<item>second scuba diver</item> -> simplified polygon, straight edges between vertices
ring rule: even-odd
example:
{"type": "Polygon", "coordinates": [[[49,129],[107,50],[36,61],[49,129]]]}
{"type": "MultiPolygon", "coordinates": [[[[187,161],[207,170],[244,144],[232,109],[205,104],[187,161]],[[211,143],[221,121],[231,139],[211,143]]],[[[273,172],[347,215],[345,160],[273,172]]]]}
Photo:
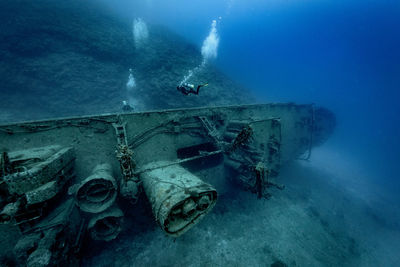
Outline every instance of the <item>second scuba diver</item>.
{"type": "Polygon", "coordinates": [[[184,83],[177,86],[177,90],[181,92],[182,94],[186,95],[193,94],[198,95],[201,87],[204,87],[208,85],[206,82],[206,84],[202,84],[197,86],[196,90],[193,88],[195,88],[193,84],[185,83],[184,83]]]}

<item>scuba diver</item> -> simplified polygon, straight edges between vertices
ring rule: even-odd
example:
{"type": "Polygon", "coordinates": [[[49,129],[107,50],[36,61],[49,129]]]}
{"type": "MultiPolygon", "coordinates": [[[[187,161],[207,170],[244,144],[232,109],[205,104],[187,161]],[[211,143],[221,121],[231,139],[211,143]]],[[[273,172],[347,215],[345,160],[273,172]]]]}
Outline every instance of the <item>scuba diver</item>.
{"type": "Polygon", "coordinates": [[[177,86],[177,90],[181,92],[182,94],[186,95],[193,94],[198,95],[199,93],[199,89],[208,85],[207,83],[205,84],[198,85],[196,90],[194,90],[194,85],[192,84],[184,83],[177,86]]]}
{"type": "Polygon", "coordinates": [[[134,110],[134,109],[128,102],[124,100],[125,101],[122,101],[123,106],[122,107],[123,112],[133,112],[134,110]]]}

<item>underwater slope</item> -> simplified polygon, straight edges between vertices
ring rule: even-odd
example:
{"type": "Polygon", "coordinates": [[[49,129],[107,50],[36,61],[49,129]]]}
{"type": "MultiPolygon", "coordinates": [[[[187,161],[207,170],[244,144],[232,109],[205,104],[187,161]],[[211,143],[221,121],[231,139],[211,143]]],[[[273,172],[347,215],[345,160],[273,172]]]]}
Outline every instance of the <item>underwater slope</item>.
{"type": "Polygon", "coordinates": [[[210,65],[206,70],[198,74],[198,82],[207,82],[211,84],[197,96],[186,97],[176,92],[176,86],[188,70],[196,66],[201,60],[200,50],[188,43],[181,37],[162,27],[153,25],[149,25],[149,40],[145,47],[136,49],[134,44],[131,21],[122,21],[111,16],[109,12],[92,1],[51,1],[47,0],[33,1],[22,0],[0,2],[0,59],[2,63],[0,67],[1,88],[0,93],[0,121],[26,120],[39,118],[114,112],[121,110],[121,101],[126,99],[126,84],[131,67],[136,79],[137,89],[135,97],[142,105],[142,109],[152,109],[246,103],[251,99],[246,90],[232,81],[210,65]]]}

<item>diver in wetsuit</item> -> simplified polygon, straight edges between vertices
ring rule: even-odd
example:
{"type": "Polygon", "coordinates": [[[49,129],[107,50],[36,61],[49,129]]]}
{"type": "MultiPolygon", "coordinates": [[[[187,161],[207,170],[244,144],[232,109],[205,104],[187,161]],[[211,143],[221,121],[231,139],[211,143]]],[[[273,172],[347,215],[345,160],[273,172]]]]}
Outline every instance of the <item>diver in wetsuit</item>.
{"type": "Polygon", "coordinates": [[[204,86],[205,86],[209,85],[207,84],[198,85],[196,90],[194,90],[194,85],[192,84],[184,83],[177,86],[177,90],[181,92],[182,94],[186,95],[193,94],[198,95],[199,93],[199,89],[204,86]]]}
{"type": "Polygon", "coordinates": [[[128,102],[124,100],[125,101],[122,101],[123,106],[122,107],[123,112],[133,112],[134,110],[134,109],[128,102]]]}

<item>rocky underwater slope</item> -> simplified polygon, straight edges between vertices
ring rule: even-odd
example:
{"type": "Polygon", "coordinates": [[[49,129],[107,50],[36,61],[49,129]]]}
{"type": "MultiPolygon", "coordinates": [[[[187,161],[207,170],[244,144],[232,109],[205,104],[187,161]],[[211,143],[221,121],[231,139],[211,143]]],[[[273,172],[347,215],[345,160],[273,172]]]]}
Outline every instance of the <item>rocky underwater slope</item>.
{"type": "Polygon", "coordinates": [[[227,77],[210,64],[206,69],[198,74],[191,82],[208,82],[210,85],[202,91],[200,96],[185,96],[176,91],[176,86],[186,73],[201,62],[201,55],[198,48],[162,26],[150,25],[148,42],[143,47],[135,47],[132,31],[132,22],[120,20],[92,1],[59,1],[41,0],[37,1],[17,0],[5,0],[0,3],[0,65],[0,122],[115,112],[121,111],[122,100],[128,99],[126,85],[131,67],[136,81],[135,100],[140,103],[141,109],[157,109],[214,105],[238,104],[251,102],[251,97],[245,89],[227,77]]]}

